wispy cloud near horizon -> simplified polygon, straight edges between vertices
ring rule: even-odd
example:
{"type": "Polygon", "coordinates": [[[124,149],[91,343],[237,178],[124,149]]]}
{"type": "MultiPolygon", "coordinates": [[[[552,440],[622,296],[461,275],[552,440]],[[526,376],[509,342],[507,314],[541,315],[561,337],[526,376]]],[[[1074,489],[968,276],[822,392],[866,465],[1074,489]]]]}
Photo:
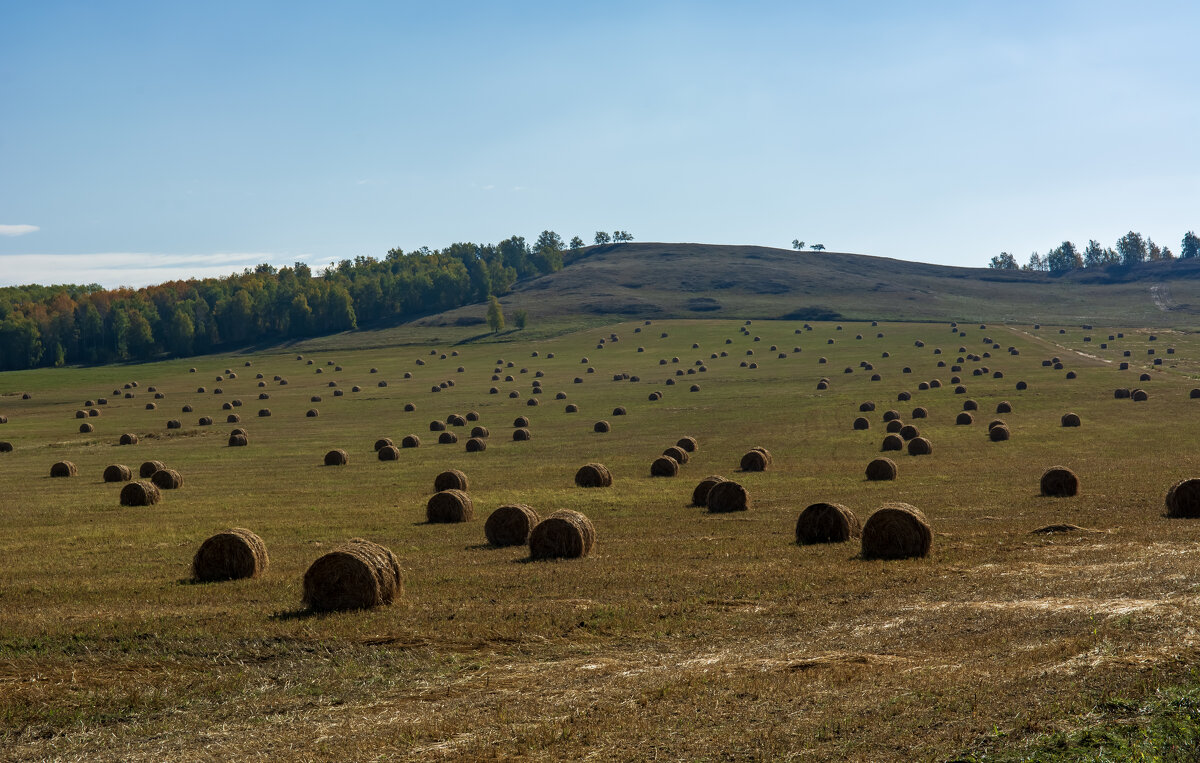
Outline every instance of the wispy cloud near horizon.
{"type": "Polygon", "coordinates": [[[39,231],[40,227],[35,225],[23,224],[0,224],[0,236],[13,237],[25,235],[39,231]]]}
{"type": "Polygon", "coordinates": [[[286,255],[267,253],[168,254],[112,252],[81,254],[0,254],[0,286],[35,284],[86,284],[97,283],[107,288],[115,288],[119,286],[140,287],[171,281],[226,276],[266,262],[277,267],[300,261],[311,264],[312,255],[286,255]]]}

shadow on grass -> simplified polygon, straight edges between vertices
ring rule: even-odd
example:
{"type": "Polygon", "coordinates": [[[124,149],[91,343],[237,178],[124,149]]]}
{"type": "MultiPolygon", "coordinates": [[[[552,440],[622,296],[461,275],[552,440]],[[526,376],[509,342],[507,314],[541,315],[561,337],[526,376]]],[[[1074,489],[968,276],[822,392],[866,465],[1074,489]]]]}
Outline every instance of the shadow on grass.
{"type": "Polygon", "coordinates": [[[316,617],[321,617],[328,613],[314,610],[310,608],[302,608],[298,609],[274,612],[268,618],[276,621],[283,621],[304,620],[316,617]]]}

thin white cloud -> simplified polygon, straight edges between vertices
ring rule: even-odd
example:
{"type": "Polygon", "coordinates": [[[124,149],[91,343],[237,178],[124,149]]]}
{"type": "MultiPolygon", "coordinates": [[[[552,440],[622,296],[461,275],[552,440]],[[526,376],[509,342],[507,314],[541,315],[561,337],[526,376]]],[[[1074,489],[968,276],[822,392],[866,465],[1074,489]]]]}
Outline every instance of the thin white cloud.
{"type": "Polygon", "coordinates": [[[41,229],[39,226],[26,224],[0,224],[0,236],[13,237],[20,236],[36,232],[41,229]]]}
{"type": "Polygon", "coordinates": [[[163,254],[157,253],[96,253],[92,254],[0,254],[0,286],[31,284],[56,284],[65,283],[86,284],[97,283],[108,288],[123,286],[139,287],[175,280],[225,276],[266,262],[278,267],[311,260],[311,255],[292,256],[264,253],[163,254]]]}

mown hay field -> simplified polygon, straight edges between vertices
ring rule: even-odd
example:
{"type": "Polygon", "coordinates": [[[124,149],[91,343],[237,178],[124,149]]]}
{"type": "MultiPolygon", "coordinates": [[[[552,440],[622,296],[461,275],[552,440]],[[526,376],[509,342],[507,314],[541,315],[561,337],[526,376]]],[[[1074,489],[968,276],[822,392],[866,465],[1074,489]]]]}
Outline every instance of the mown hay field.
{"type": "Polygon", "coordinates": [[[0,757],[15,759],[461,759],[928,760],[1015,755],[1046,734],[1085,727],[1112,697],[1148,699],[1158,688],[1187,682],[1200,645],[1200,521],[1164,517],[1164,498],[1172,483],[1200,474],[1196,456],[1200,339],[1190,334],[1098,327],[902,324],[709,321],[635,321],[528,342],[516,331],[485,342],[431,343],[341,352],[300,348],[127,366],[0,374],[0,438],[14,447],[0,456],[0,757]],[[354,537],[391,548],[401,564],[403,595],[388,607],[316,615],[301,604],[303,575],[313,561],[354,537]],[[848,506],[862,523],[884,502],[911,503],[933,527],[932,549],[926,558],[865,561],[858,542],[797,546],[796,519],[818,501],[848,506]],[[560,509],[580,511],[595,524],[595,548],[582,559],[530,562],[528,547],[491,547],[483,534],[488,513],[504,504],[527,504],[543,518],[560,509]],[[190,580],[193,555],[207,537],[235,526],[258,534],[271,562],[262,577],[200,585],[190,580]],[[183,483],[150,506],[122,506],[104,468],[153,460],[179,472],[183,483]],[[468,475],[473,520],[427,524],[435,476],[452,467],[468,475]],[[750,510],[715,514],[690,505],[697,482],[716,473],[749,490],[750,510]],[[881,453],[887,410],[932,443],[932,454],[881,453]],[[1057,464],[1078,474],[1081,493],[1072,499],[1039,496],[1040,475],[1057,464]],[[675,477],[651,477],[651,462],[686,435],[699,443],[675,477]],[[575,471],[592,461],[609,467],[612,487],[576,488],[575,471]],[[429,423],[471,413],[454,444],[440,444],[429,423]],[[373,443],[409,435],[422,442],[380,462],[373,443]],[[868,481],[865,466],[883,454],[897,463],[896,480],[868,481]],[[738,463],[755,446],[774,456],[765,472],[741,472],[738,463]],[[82,434],[74,414],[90,400],[101,413],[82,434]],[[486,450],[465,450],[473,427],[487,427],[486,450]],[[74,462],[79,476],[50,478],[52,463],[74,462]],[[954,423],[968,398],[978,403],[969,426],[954,423]],[[512,441],[515,418],[528,417],[529,440],[512,441]],[[1003,419],[1011,438],[990,441],[991,420],[1003,419]],[[1148,400],[1116,399],[1116,388],[1142,388],[1148,400]],[[245,448],[226,444],[235,426],[247,431],[245,448]],[[323,465],[333,448],[347,452],[346,465],[323,465]],[[1071,532],[1034,533],[1050,525],[1073,525],[1071,532]],[[1068,411],[1081,417],[1078,428],[1060,425],[1068,411]]]}

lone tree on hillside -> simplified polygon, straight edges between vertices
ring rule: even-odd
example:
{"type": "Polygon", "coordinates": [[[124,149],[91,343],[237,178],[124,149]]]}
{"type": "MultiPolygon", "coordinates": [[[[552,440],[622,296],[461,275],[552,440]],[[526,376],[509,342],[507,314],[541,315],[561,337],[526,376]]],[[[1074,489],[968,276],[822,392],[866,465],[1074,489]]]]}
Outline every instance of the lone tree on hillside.
{"type": "Polygon", "coordinates": [[[1007,252],[1001,252],[999,255],[992,257],[989,266],[991,269],[1012,270],[1018,270],[1019,266],[1012,254],[1007,252]]]}
{"type": "Polygon", "coordinates": [[[597,245],[607,244],[611,242],[611,238],[607,232],[603,231],[596,231],[594,238],[594,243],[597,245]]]}
{"type": "Polygon", "coordinates": [[[1180,258],[1192,258],[1200,256],[1200,238],[1193,231],[1188,231],[1184,236],[1182,240],[1180,258]]]}
{"type": "Polygon", "coordinates": [[[826,247],[822,244],[818,243],[814,244],[809,247],[814,251],[824,251],[826,247]]]}
{"type": "Polygon", "coordinates": [[[573,236],[569,243],[569,250],[577,250],[584,247],[585,243],[579,236],[573,236]]]}
{"type": "Polygon", "coordinates": [[[795,238],[792,242],[793,249],[800,250],[805,247],[805,242],[795,238]]]}
{"type": "Polygon", "coordinates": [[[489,326],[493,333],[498,333],[504,329],[505,325],[505,321],[501,304],[494,295],[489,297],[489,301],[487,313],[487,321],[489,326]]]}
{"type": "Polygon", "coordinates": [[[626,242],[633,241],[634,239],[633,235],[624,230],[618,230],[613,232],[612,239],[615,242],[626,242]]]}

